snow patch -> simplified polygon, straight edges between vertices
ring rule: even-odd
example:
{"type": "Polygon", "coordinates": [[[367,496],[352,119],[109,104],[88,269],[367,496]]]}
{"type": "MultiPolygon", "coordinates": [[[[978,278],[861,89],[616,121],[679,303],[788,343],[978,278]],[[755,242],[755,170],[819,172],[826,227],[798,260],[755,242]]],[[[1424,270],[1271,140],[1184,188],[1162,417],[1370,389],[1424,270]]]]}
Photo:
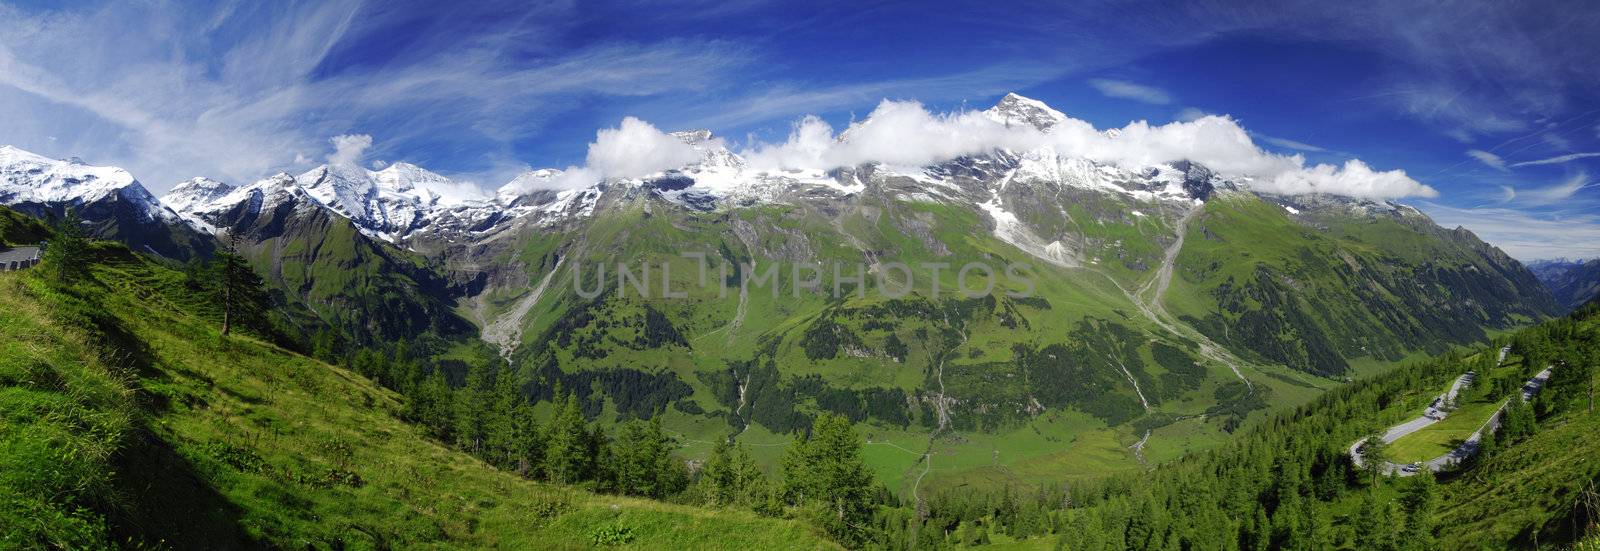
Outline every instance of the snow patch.
{"type": "Polygon", "coordinates": [[[988,201],[978,205],[995,221],[994,235],[1003,241],[1035,257],[1060,267],[1076,267],[1081,265],[1075,252],[1059,240],[1046,243],[1025,226],[1014,214],[1004,209],[997,194],[988,201]]]}

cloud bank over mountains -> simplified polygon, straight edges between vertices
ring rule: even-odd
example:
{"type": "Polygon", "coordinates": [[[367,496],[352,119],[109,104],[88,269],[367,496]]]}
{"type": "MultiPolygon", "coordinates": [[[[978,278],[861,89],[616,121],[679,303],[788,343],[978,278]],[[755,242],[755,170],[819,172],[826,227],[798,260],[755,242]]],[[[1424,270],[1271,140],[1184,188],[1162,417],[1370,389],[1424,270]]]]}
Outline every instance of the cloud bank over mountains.
{"type": "MultiPolygon", "coordinates": [[[[820,117],[807,116],[794,123],[787,140],[779,143],[748,143],[740,152],[750,168],[758,170],[826,170],[872,163],[906,166],[922,166],[998,150],[1025,151],[1047,148],[1062,156],[1079,157],[1135,169],[1182,160],[1196,161],[1228,176],[1238,178],[1257,191],[1285,194],[1324,193],[1369,199],[1439,196],[1437,190],[1408,176],[1403,170],[1375,170],[1360,160],[1351,159],[1340,165],[1308,164],[1302,155],[1284,155],[1263,150],[1237,121],[1227,116],[1207,115],[1191,120],[1155,125],[1139,120],[1117,129],[1101,130],[1086,121],[1064,116],[1043,130],[1028,124],[1011,124],[991,112],[969,111],[933,113],[917,102],[884,100],[865,118],[838,132],[820,117]]],[[[588,149],[587,165],[567,172],[581,171],[584,178],[633,177],[679,168],[700,158],[698,152],[679,139],[631,116],[617,128],[600,130],[588,149]]],[[[583,184],[583,178],[564,178],[549,181],[560,188],[583,184]]]]}

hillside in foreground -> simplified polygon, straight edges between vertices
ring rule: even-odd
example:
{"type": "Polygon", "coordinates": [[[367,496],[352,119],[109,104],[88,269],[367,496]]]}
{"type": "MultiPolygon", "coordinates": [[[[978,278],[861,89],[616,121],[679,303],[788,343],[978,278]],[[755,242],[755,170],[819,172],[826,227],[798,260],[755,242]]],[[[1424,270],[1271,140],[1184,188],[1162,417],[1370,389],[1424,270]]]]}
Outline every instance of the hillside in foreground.
{"type": "MultiPolygon", "coordinates": [[[[1080,507],[1066,511],[1062,540],[1071,549],[1564,549],[1585,541],[1591,546],[1600,520],[1600,442],[1594,438],[1600,424],[1592,406],[1600,362],[1600,306],[1593,302],[1572,315],[1517,332],[1489,347],[1451,352],[1339,388],[1299,408],[1246,431],[1215,450],[1175,461],[1136,478],[1124,477],[1073,495],[1080,507]],[[1455,378],[1470,370],[1480,374],[1464,396],[1486,395],[1493,402],[1512,401],[1500,430],[1483,440],[1476,453],[1434,475],[1381,476],[1351,464],[1350,445],[1416,415],[1455,378]],[[1554,373],[1533,400],[1522,403],[1519,384],[1542,368],[1554,373]],[[1500,362],[1496,350],[1509,343],[1509,354],[1500,362]]],[[[1462,407],[1450,414],[1487,422],[1487,410],[1462,407]]]]}
{"type": "Polygon", "coordinates": [[[716,511],[636,499],[606,496],[528,481],[438,444],[397,417],[403,406],[397,395],[347,371],[248,337],[221,338],[215,325],[192,312],[202,310],[180,274],[113,245],[96,244],[89,273],[74,284],[59,287],[43,269],[0,275],[0,458],[0,547],[101,547],[110,544],[213,548],[373,548],[440,547],[581,548],[599,541],[625,542],[640,548],[823,548],[832,546],[800,524],[734,511],[716,511]]]}

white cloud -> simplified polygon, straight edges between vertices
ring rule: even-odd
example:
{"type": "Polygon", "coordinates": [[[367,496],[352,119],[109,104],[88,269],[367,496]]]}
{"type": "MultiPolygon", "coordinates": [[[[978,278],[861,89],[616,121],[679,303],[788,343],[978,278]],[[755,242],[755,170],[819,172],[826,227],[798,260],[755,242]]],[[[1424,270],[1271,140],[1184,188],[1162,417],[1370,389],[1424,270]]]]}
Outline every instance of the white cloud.
{"type": "Polygon", "coordinates": [[[801,118],[785,143],[752,145],[742,152],[752,168],[830,169],[872,162],[908,165],[926,165],[963,155],[983,153],[999,149],[1021,150],[1049,146],[1064,155],[1082,157],[1135,169],[1187,159],[1199,162],[1224,174],[1247,178],[1257,190],[1279,193],[1325,193],[1377,199],[1436,196],[1438,192],[1397,170],[1377,171],[1355,159],[1341,166],[1325,165],[1307,166],[1301,155],[1284,155],[1263,151],[1233,119],[1225,116],[1205,116],[1192,121],[1155,125],[1139,120],[1107,134],[1084,121],[1070,117],[1043,133],[1027,125],[1005,125],[979,112],[931,114],[918,103],[885,100],[865,119],[852,125],[836,137],[830,125],[815,117],[801,118]]]}
{"type": "Polygon", "coordinates": [[[1515,189],[1511,186],[1501,185],[1500,187],[1502,191],[1500,202],[1503,203],[1507,203],[1516,199],[1517,193],[1515,189]]]}
{"type": "Polygon", "coordinates": [[[1565,163],[1586,158],[1600,157],[1600,152],[1588,152],[1584,153],[1576,153],[1543,159],[1514,163],[1509,166],[1516,167],[1541,165],[1560,164],[1565,163]]]}
{"type": "Polygon", "coordinates": [[[770,168],[833,168],[873,162],[901,165],[920,166],[964,155],[981,153],[1000,148],[1026,149],[1041,144],[1044,134],[1026,125],[1007,126],[980,113],[970,111],[948,114],[931,114],[918,103],[883,100],[867,118],[852,125],[836,138],[831,126],[815,116],[804,117],[796,124],[787,142],[780,144],[760,144],[742,153],[752,166],[770,168]]]}
{"type": "Polygon", "coordinates": [[[364,134],[349,134],[333,136],[330,140],[336,150],[327,157],[328,162],[333,165],[350,166],[359,166],[363,154],[373,143],[372,136],[364,134]]]}
{"type": "MultiPolygon", "coordinates": [[[[244,182],[318,157],[327,136],[350,132],[355,125],[382,130],[386,152],[440,152],[454,164],[455,176],[491,181],[512,176],[518,164],[509,159],[515,142],[540,131],[547,119],[595,96],[638,97],[711,87],[749,58],[747,49],[730,43],[693,39],[668,39],[647,43],[589,41],[574,49],[558,49],[539,37],[559,35],[575,18],[554,16],[577,8],[557,3],[523,9],[517,18],[460,18],[495,22],[468,34],[449,23],[417,28],[415,10],[374,10],[357,0],[330,0],[325,2],[264,4],[250,9],[197,9],[165,3],[110,3],[67,10],[26,10],[0,2],[0,18],[8,29],[0,35],[0,121],[6,121],[6,141],[51,157],[82,156],[94,163],[125,166],[158,194],[170,184],[198,174],[244,182]],[[382,36],[390,61],[374,66],[344,66],[341,51],[382,36]],[[76,130],[57,144],[46,139],[65,128],[76,130]],[[407,28],[406,40],[387,39],[397,25],[407,28]]],[[[454,14],[495,7],[439,7],[454,14]]]]}
{"type": "Polygon", "coordinates": [[[597,171],[583,167],[569,167],[549,182],[549,187],[553,189],[576,189],[588,187],[600,182],[605,177],[597,171]]]}
{"type": "Polygon", "coordinates": [[[684,141],[665,133],[648,123],[633,117],[625,117],[618,128],[602,129],[597,134],[596,140],[589,145],[586,161],[587,167],[606,177],[632,178],[683,166],[699,159],[699,153],[684,141]]]}
{"type": "Polygon", "coordinates": [[[1309,152],[1326,152],[1325,148],[1293,140],[1265,135],[1257,133],[1251,133],[1252,136],[1272,145],[1283,148],[1309,152]]]}
{"type": "Polygon", "coordinates": [[[1592,258],[1600,256],[1600,217],[1586,214],[1572,215],[1539,215],[1508,208],[1461,208],[1425,202],[1421,206],[1436,222],[1445,227],[1463,226],[1469,229],[1483,239],[1496,245],[1512,256],[1523,261],[1558,258],[1592,258]]]}
{"type": "Polygon", "coordinates": [[[1515,197],[1521,198],[1523,202],[1534,205],[1551,205],[1569,200],[1582,189],[1595,185],[1589,182],[1587,173],[1581,172],[1561,183],[1545,187],[1515,192],[1515,197]]]}
{"type": "Polygon", "coordinates": [[[1158,88],[1121,80],[1101,79],[1089,79],[1088,83],[1107,97],[1127,99],[1153,104],[1164,105],[1171,102],[1171,97],[1166,91],[1158,88]]]}
{"type": "MultiPolygon", "coordinates": [[[[1573,149],[1571,141],[1559,134],[1551,132],[1543,132],[1540,136],[1545,143],[1558,150],[1570,151],[1573,149]]],[[[1552,128],[1556,123],[1551,123],[1552,128]]]]}
{"type": "MultiPolygon", "coordinates": [[[[661,131],[649,123],[634,117],[625,117],[618,127],[598,130],[594,141],[589,144],[585,166],[570,166],[563,170],[532,170],[522,167],[519,175],[500,189],[500,193],[522,194],[541,189],[577,189],[594,185],[608,178],[635,178],[685,166],[700,159],[700,152],[681,139],[661,131]]],[[[721,139],[716,137],[711,147],[722,147],[721,139]]]]}
{"type": "Polygon", "coordinates": [[[1403,170],[1375,171],[1360,160],[1350,159],[1340,168],[1325,164],[1321,164],[1301,170],[1287,171],[1273,178],[1267,184],[1252,184],[1252,188],[1265,191],[1288,194],[1324,193],[1376,199],[1411,196],[1420,197],[1435,197],[1439,194],[1430,187],[1419,183],[1409,177],[1403,170]]]}
{"type": "Polygon", "coordinates": [[[1505,161],[1499,156],[1493,153],[1476,149],[1471,149],[1466,152],[1467,155],[1477,160],[1490,167],[1500,171],[1508,171],[1505,161]]]}
{"type": "Polygon", "coordinates": [[[1208,116],[1212,116],[1213,114],[1194,107],[1185,107],[1174,116],[1174,120],[1182,122],[1190,122],[1208,116]]]}
{"type": "Polygon", "coordinates": [[[1458,128],[1445,131],[1445,135],[1463,144],[1469,144],[1475,141],[1472,133],[1462,129],[1458,128]]]}

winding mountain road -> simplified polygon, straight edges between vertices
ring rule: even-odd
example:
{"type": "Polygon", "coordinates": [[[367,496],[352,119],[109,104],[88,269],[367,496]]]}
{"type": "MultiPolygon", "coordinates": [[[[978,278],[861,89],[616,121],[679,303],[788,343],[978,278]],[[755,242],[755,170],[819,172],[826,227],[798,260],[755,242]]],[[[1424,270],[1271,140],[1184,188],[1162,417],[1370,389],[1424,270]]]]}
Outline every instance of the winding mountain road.
{"type": "MultiPolygon", "coordinates": [[[[1456,398],[1461,388],[1470,383],[1475,377],[1474,372],[1467,372],[1455,379],[1449,390],[1435,398],[1420,416],[1389,428],[1381,438],[1386,443],[1391,443],[1400,438],[1432,425],[1442,420],[1448,416],[1448,411],[1444,410],[1443,406],[1456,398]]],[[[1351,452],[1357,466],[1363,466],[1361,455],[1358,449],[1366,440],[1362,440],[1352,446],[1351,452]]]]}
{"type": "MultiPolygon", "coordinates": [[[[1434,400],[1425,410],[1422,416],[1389,428],[1381,438],[1386,443],[1390,443],[1444,419],[1449,413],[1440,408],[1453,401],[1461,388],[1474,377],[1474,373],[1468,372],[1457,378],[1451,389],[1434,400]]],[[[1456,448],[1445,454],[1422,463],[1429,471],[1438,472],[1458,464],[1476,453],[1485,431],[1492,432],[1498,430],[1504,411],[1512,402],[1507,398],[1479,428],[1456,448]]],[[[1548,367],[1523,383],[1519,397],[1524,401],[1530,401],[1543,387],[1551,375],[1553,369],[1548,367]]],[[[1386,461],[1382,467],[1383,474],[1404,477],[1415,475],[1420,470],[1410,465],[1401,465],[1386,461]]],[[[1350,455],[1354,464],[1361,469],[1365,467],[1361,449],[1367,439],[1361,439],[1350,445],[1350,455]]],[[[1499,363],[1503,363],[1509,347],[1501,350],[1499,363]]]]}

